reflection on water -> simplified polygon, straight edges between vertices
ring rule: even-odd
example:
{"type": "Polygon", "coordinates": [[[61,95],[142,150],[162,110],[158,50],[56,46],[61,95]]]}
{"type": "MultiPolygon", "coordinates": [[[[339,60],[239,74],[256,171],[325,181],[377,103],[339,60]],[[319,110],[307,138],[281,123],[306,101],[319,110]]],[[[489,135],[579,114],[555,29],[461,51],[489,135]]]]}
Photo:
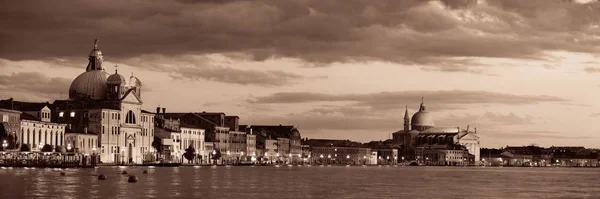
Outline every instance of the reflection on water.
{"type": "Polygon", "coordinates": [[[161,168],[133,167],[126,168],[116,167],[105,167],[93,169],[71,169],[67,170],[20,168],[0,168],[0,198],[143,198],[324,198],[533,198],[600,198],[600,185],[596,182],[600,177],[600,169],[552,168],[478,168],[456,167],[290,167],[204,167],[161,168]],[[128,175],[121,175],[123,169],[140,180],[136,183],[127,183],[128,175]],[[99,174],[106,174],[109,178],[103,181],[97,180],[99,174]],[[143,170],[148,170],[148,174],[143,174],[143,170]],[[66,176],[61,176],[60,172],[65,172],[66,176]]]}

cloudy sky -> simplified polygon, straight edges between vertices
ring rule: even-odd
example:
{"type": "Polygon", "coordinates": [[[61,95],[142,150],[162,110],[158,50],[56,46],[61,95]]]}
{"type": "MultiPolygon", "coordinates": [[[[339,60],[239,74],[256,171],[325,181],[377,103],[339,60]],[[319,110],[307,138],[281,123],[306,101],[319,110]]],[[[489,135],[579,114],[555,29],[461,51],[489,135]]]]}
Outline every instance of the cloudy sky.
{"type": "Polygon", "coordinates": [[[144,109],[153,110],[158,104],[170,111],[213,111],[240,116],[243,124],[293,124],[299,126],[303,137],[350,139],[361,141],[388,139],[392,132],[402,128],[404,106],[412,114],[417,110],[422,97],[434,117],[436,126],[477,127],[483,147],[532,144],[545,145],[580,145],[597,148],[600,137],[600,40],[600,3],[589,1],[547,0],[449,0],[436,1],[414,0],[274,0],[86,1],[23,1],[0,2],[0,98],[12,97],[25,101],[50,101],[68,97],[68,88],[75,77],[86,70],[87,56],[96,37],[104,55],[106,71],[113,73],[115,65],[119,65],[119,72],[128,76],[132,73],[144,83],[144,109]]]}

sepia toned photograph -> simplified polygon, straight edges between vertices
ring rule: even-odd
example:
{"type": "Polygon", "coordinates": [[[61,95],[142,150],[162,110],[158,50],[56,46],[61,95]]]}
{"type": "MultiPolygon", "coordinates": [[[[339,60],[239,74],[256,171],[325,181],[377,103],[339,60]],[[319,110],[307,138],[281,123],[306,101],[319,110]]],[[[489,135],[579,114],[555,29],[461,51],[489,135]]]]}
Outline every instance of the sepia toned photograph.
{"type": "Polygon", "coordinates": [[[429,199],[600,198],[600,39],[600,0],[145,0],[1,0],[0,8],[0,199],[140,199],[144,198],[285,199],[374,199],[418,198],[429,199]]]}

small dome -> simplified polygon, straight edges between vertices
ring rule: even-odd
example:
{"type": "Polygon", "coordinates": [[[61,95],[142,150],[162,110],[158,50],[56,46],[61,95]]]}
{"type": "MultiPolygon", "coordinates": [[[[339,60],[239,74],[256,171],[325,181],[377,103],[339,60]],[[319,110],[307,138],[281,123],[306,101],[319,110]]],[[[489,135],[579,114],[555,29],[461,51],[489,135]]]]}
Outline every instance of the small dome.
{"type": "Polygon", "coordinates": [[[102,56],[102,52],[98,49],[98,39],[95,39],[94,44],[94,49],[90,52],[89,56],[94,57],[100,57],[102,56]]]}
{"type": "Polygon", "coordinates": [[[69,90],[69,98],[74,99],[83,99],[90,98],[96,100],[105,98],[106,86],[108,73],[102,70],[91,70],[93,71],[88,71],[81,74],[73,80],[69,90]]]}
{"type": "Polygon", "coordinates": [[[98,49],[94,49],[90,52],[89,56],[96,57],[102,57],[102,52],[98,49]]]}
{"type": "Polygon", "coordinates": [[[126,82],[125,78],[121,75],[115,72],[115,74],[110,75],[107,80],[107,84],[116,85],[114,84],[125,85],[126,83],[126,82]]]}

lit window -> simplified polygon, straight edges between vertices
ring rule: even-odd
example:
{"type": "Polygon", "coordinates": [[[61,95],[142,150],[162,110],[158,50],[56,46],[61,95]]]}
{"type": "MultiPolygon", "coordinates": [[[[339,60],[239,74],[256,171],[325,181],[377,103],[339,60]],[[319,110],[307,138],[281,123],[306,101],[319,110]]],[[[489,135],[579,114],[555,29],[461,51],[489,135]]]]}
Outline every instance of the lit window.
{"type": "Polygon", "coordinates": [[[59,117],[63,117],[64,116],[64,112],[60,112],[59,115],[59,117]]]}
{"type": "Polygon", "coordinates": [[[70,115],[70,117],[74,117],[75,116],[75,112],[71,112],[70,115]]]}

